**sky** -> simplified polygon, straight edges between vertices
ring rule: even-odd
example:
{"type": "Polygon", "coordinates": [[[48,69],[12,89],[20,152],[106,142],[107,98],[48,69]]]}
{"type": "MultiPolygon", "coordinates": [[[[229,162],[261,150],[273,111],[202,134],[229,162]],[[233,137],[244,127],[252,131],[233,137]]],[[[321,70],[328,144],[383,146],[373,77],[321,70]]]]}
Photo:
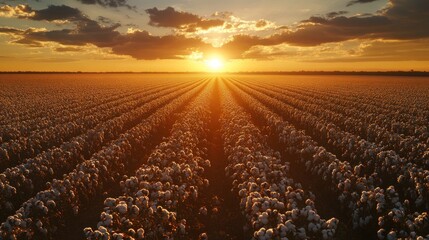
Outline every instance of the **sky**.
{"type": "Polygon", "coordinates": [[[381,71],[402,70],[429,71],[429,0],[255,0],[177,0],[40,0],[0,0],[0,71],[94,71],[98,72],[115,71],[159,71],[163,72],[224,71],[232,72],[241,71],[381,71]]]}

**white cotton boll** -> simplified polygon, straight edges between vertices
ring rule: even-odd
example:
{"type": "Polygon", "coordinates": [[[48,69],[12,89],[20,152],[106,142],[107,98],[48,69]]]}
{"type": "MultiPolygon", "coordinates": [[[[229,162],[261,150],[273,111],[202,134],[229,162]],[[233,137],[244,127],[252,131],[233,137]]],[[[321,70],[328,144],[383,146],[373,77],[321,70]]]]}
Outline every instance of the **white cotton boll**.
{"type": "Polygon", "coordinates": [[[383,240],[385,237],[385,232],[387,232],[383,229],[379,229],[377,233],[377,235],[378,239],[383,240]]]}
{"type": "Polygon", "coordinates": [[[185,223],[181,222],[179,225],[179,229],[181,234],[185,234],[186,232],[186,224],[185,226],[186,222],[185,223]]]}
{"type": "Polygon", "coordinates": [[[265,235],[267,239],[272,239],[272,238],[274,234],[274,233],[273,229],[269,228],[271,229],[266,230],[266,234],[265,235]]]}
{"type": "Polygon", "coordinates": [[[104,205],[108,207],[112,207],[115,206],[116,202],[116,199],[112,198],[106,198],[104,202],[104,205]]]}
{"type": "Polygon", "coordinates": [[[107,215],[104,221],[103,220],[103,225],[106,226],[111,226],[113,224],[113,220],[111,215],[107,215]]]}
{"type": "Polygon", "coordinates": [[[298,219],[300,212],[299,210],[295,208],[296,209],[294,209],[290,212],[292,213],[291,216],[293,220],[294,220],[298,219]]]}
{"type": "Polygon", "coordinates": [[[387,234],[387,239],[390,240],[396,240],[397,239],[396,234],[396,232],[392,231],[387,234]]]}
{"type": "Polygon", "coordinates": [[[268,214],[267,212],[263,212],[260,216],[259,214],[259,219],[264,225],[268,223],[268,214]]]}
{"type": "Polygon", "coordinates": [[[48,200],[47,202],[47,206],[50,208],[55,208],[56,206],[56,205],[55,201],[51,200],[48,200]]]}
{"type": "Polygon", "coordinates": [[[245,189],[241,189],[239,192],[239,196],[242,198],[246,196],[247,194],[247,190],[245,189]]]}
{"type": "Polygon", "coordinates": [[[285,222],[285,226],[286,226],[288,232],[294,232],[296,228],[292,221],[293,220],[289,220],[285,222]]]}
{"type": "Polygon", "coordinates": [[[134,205],[132,205],[131,210],[131,214],[135,215],[139,215],[140,209],[139,210],[138,206],[134,205]]]}
{"type": "Polygon", "coordinates": [[[90,238],[91,234],[92,236],[93,231],[91,227],[87,227],[85,228],[84,229],[84,235],[88,238],[90,238]]]}
{"type": "Polygon", "coordinates": [[[258,238],[259,239],[265,239],[265,228],[261,228],[261,229],[258,230],[260,231],[257,231],[256,235],[258,238]]]}
{"type": "Polygon", "coordinates": [[[133,228],[129,228],[131,229],[128,229],[128,235],[133,236],[135,236],[136,233],[134,229],[133,228]]]}
{"type": "Polygon", "coordinates": [[[316,224],[315,224],[311,222],[310,222],[307,227],[308,230],[313,232],[317,232],[318,229],[317,228],[316,224]]]}
{"type": "Polygon", "coordinates": [[[322,232],[322,236],[324,240],[328,240],[328,230],[324,229],[320,232],[322,232]]]}
{"type": "Polygon", "coordinates": [[[282,210],[285,209],[285,206],[283,202],[277,202],[276,205],[276,209],[282,210]]]}
{"type": "Polygon", "coordinates": [[[208,240],[208,236],[207,233],[203,233],[199,235],[199,240],[208,240]]]}
{"type": "Polygon", "coordinates": [[[339,220],[335,218],[332,218],[326,221],[326,223],[328,228],[332,229],[336,229],[339,222],[339,220]]]}
{"type": "Polygon", "coordinates": [[[116,206],[116,209],[120,212],[118,213],[125,214],[127,211],[127,205],[124,201],[120,201],[116,206]]]}
{"type": "Polygon", "coordinates": [[[297,231],[297,237],[300,239],[306,239],[307,237],[306,232],[304,228],[299,228],[297,231]]]}
{"type": "Polygon", "coordinates": [[[45,205],[42,209],[43,213],[46,215],[47,215],[49,211],[47,207],[45,205]]]}
{"type": "Polygon", "coordinates": [[[145,232],[143,228],[139,228],[138,230],[137,228],[137,239],[143,239],[144,237],[145,232]]]}
{"type": "Polygon", "coordinates": [[[313,210],[310,210],[308,213],[307,220],[309,221],[313,221],[315,217],[315,213],[316,214],[313,210]]]}
{"type": "Polygon", "coordinates": [[[199,209],[199,213],[204,216],[206,216],[208,212],[207,208],[204,206],[199,209]]]}
{"type": "Polygon", "coordinates": [[[43,224],[39,219],[36,223],[36,225],[38,228],[42,228],[43,224]]]}
{"type": "Polygon", "coordinates": [[[170,190],[167,190],[164,194],[164,198],[167,200],[171,199],[172,194],[170,190]]]}
{"type": "Polygon", "coordinates": [[[116,240],[123,240],[124,236],[122,233],[114,233],[113,235],[113,239],[116,240]]]}

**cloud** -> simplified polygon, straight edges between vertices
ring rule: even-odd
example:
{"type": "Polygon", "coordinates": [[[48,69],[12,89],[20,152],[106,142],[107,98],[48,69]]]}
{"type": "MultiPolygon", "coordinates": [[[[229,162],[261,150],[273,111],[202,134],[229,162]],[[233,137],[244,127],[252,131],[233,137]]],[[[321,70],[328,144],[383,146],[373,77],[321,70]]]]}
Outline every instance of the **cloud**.
{"type": "Polygon", "coordinates": [[[6,17],[10,18],[14,17],[15,18],[29,18],[33,16],[34,16],[35,13],[32,10],[28,5],[20,4],[16,6],[5,5],[0,7],[0,17],[6,17]]]}
{"type": "Polygon", "coordinates": [[[40,21],[44,20],[45,21],[55,22],[64,21],[78,21],[87,20],[87,16],[86,18],[79,9],[70,7],[65,5],[49,5],[48,8],[39,10],[33,10],[30,6],[21,4],[14,7],[9,5],[5,5],[0,8],[0,17],[10,17],[40,21]]]}
{"type": "Polygon", "coordinates": [[[87,18],[83,15],[79,9],[70,7],[65,5],[61,5],[57,6],[55,5],[51,5],[47,7],[49,8],[34,11],[34,16],[30,17],[29,18],[33,20],[38,20],[55,21],[59,20],[78,21],[86,20],[87,18]]]}
{"type": "Polygon", "coordinates": [[[127,0],[77,0],[84,4],[93,5],[97,4],[102,6],[105,7],[110,7],[115,8],[122,7],[126,7],[130,9],[134,9],[137,7],[129,5],[127,0]]]}
{"type": "Polygon", "coordinates": [[[351,1],[346,5],[349,6],[359,3],[368,3],[378,1],[376,0],[353,0],[351,1]]]}
{"type": "Polygon", "coordinates": [[[311,17],[297,25],[295,29],[287,29],[279,32],[267,37],[245,36],[236,36],[222,47],[225,52],[232,51],[232,57],[237,58],[244,57],[243,53],[250,49],[251,47],[259,45],[264,46],[272,46],[284,43],[297,46],[314,46],[329,43],[341,42],[354,39],[367,39],[408,40],[425,38],[429,38],[429,28],[427,23],[429,22],[429,1],[423,0],[390,0],[387,6],[374,15],[342,16],[337,13],[330,13],[325,17],[311,17]]]}
{"type": "Polygon", "coordinates": [[[381,61],[429,61],[429,50],[427,47],[429,43],[429,39],[421,39],[417,40],[400,40],[402,41],[394,40],[374,40],[362,41],[360,45],[354,50],[350,50],[348,54],[339,55],[335,56],[309,59],[305,61],[312,62],[358,62],[381,61]]]}
{"type": "MultiPolygon", "coordinates": [[[[374,14],[350,15],[347,11],[330,12],[321,16],[313,16],[294,25],[279,27],[274,23],[264,19],[256,20],[243,20],[227,12],[218,12],[207,18],[187,12],[179,11],[171,7],[160,10],[156,8],[146,9],[150,19],[149,24],[153,26],[174,28],[174,34],[163,36],[155,36],[136,27],[131,28],[125,33],[119,31],[119,25],[106,18],[100,17],[96,20],[90,19],[78,9],[64,5],[58,6],[52,5],[40,10],[35,10],[26,5],[20,5],[13,7],[7,5],[0,7],[0,16],[51,22],[70,22],[73,27],[58,30],[34,29],[21,30],[13,28],[1,27],[0,33],[12,35],[12,43],[39,47],[51,42],[59,44],[55,50],[62,52],[83,49],[78,46],[95,46],[101,49],[109,49],[113,54],[130,56],[136,59],[172,59],[181,58],[194,52],[202,52],[207,53],[214,51],[226,58],[235,59],[241,58],[268,59],[275,58],[279,56],[297,56],[302,53],[313,56],[311,52],[302,50],[296,51],[295,47],[302,47],[321,53],[325,46],[350,41],[362,41],[371,42],[372,48],[349,49],[348,53],[338,49],[323,52],[332,59],[335,51],[339,51],[344,55],[349,54],[351,59],[355,56],[377,59],[374,54],[370,55],[370,49],[378,49],[371,52],[382,54],[381,50],[394,51],[387,47],[386,41],[393,40],[401,42],[416,41],[429,38],[429,30],[428,26],[429,18],[429,0],[390,0],[388,5],[374,14]],[[219,41],[215,48],[206,42],[219,41]],[[384,41],[379,43],[374,41],[384,41]]],[[[421,45],[412,45],[408,43],[399,46],[421,47],[421,45]]],[[[395,56],[402,56],[396,51],[395,56]]],[[[94,4],[99,4],[97,0],[94,4]]],[[[421,58],[425,58],[416,53],[421,58]]]]}
{"type": "Polygon", "coordinates": [[[68,29],[32,32],[33,31],[23,31],[19,32],[8,29],[0,29],[2,31],[13,34],[20,38],[13,43],[29,45],[34,47],[43,45],[40,43],[51,42],[60,44],[66,47],[57,48],[59,52],[70,51],[76,51],[80,50],[74,46],[94,45],[100,48],[110,48],[114,54],[131,56],[136,59],[152,60],[155,59],[178,59],[190,54],[195,50],[209,49],[211,46],[205,43],[199,38],[189,38],[179,35],[154,36],[145,31],[136,31],[124,34],[119,33],[116,29],[116,26],[107,27],[103,27],[94,21],[86,24],[77,26],[75,29],[68,29]]]}
{"type": "Polygon", "coordinates": [[[206,19],[194,14],[186,12],[177,11],[172,7],[168,7],[164,10],[160,10],[155,7],[145,11],[149,14],[150,21],[149,22],[150,25],[158,27],[168,27],[181,29],[185,29],[188,31],[194,31],[198,28],[207,29],[218,26],[222,26],[224,23],[224,21],[220,19],[206,19]]]}
{"type": "Polygon", "coordinates": [[[22,30],[14,28],[6,27],[0,27],[0,35],[1,33],[6,34],[19,34],[23,32],[22,30]]]}
{"type": "MultiPolygon", "coordinates": [[[[12,43],[25,45],[33,47],[42,47],[46,43],[55,43],[62,46],[55,49],[60,52],[75,51],[79,51],[79,46],[85,46],[92,45],[101,48],[110,48],[113,53],[119,55],[126,55],[138,59],[173,59],[182,58],[196,50],[208,49],[212,46],[203,42],[200,38],[196,37],[189,38],[182,35],[152,36],[148,31],[136,30],[122,34],[116,29],[121,25],[115,24],[106,27],[94,20],[87,18],[80,10],[63,5],[59,6],[50,5],[48,8],[40,10],[33,10],[29,7],[11,8],[6,9],[9,14],[12,10],[16,17],[25,18],[40,21],[69,21],[75,24],[75,27],[71,29],[49,30],[43,29],[32,29],[22,30],[13,28],[1,27],[0,33],[8,34],[14,37],[12,43]],[[30,16],[22,13],[32,13],[30,16]]],[[[207,24],[204,26],[210,26],[214,23],[201,18],[199,24],[207,24]]]]}
{"type": "Polygon", "coordinates": [[[154,59],[173,59],[184,58],[185,55],[189,55],[196,50],[207,49],[211,47],[198,38],[189,38],[179,35],[155,36],[150,35],[147,31],[137,31],[136,32],[122,36],[118,44],[112,47],[112,51],[116,54],[127,55],[131,56],[137,59],[153,60],[154,59]]]}
{"type": "Polygon", "coordinates": [[[59,47],[55,48],[55,51],[60,52],[78,52],[82,51],[82,49],[78,47],[59,47]]]}
{"type": "Polygon", "coordinates": [[[336,12],[331,12],[326,14],[326,15],[328,18],[332,18],[343,15],[349,13],[346,11],[338,11],[336,12]]]}

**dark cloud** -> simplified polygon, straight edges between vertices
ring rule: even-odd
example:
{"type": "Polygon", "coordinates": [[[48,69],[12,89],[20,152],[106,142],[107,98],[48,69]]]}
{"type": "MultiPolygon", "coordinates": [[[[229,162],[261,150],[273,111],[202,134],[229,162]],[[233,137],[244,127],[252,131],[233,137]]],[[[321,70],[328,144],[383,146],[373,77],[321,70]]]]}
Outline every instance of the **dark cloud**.
{"type": "Polygon", "coordinates": [[[40,31],[24,33],[22,37],[28,41],[39,42],[54,42],[59,43],[65,45],[72,45],[81,46],[91,44],[101,47],[108,47],[112,46],[119,37],[120,33],[115,30],[118,26],[118,25],[103,27],[95,21],[87,20],[79,23],[75,29],[67,29],[47,31],[40,31]]]}
{"type": "Polygon", "coordinates": [[[160,10],[156,8],[147,9],[146,11],[149,15],[150,20],[149,23],[150,25],[158,27],[168,27],[186,29],[189,31],[193,31],[199,28],[206,29],[217,26],[221,26],[224,24],[224,20],[218,19],[205,19],[197,15],[190,13],[180,11],[176,11],[173,7],[168,7],[164,10],[160,10]]]}
{"type": "MultiPolygon", "coordinates": [[[[13,35],[15,44],[23,44],[35,47],[42,46],[46,42],[53,42],[65,45],[57,50],[64,51],[80,46],[92,45],[102,48],[110,48],[114,54],[131,56],[137,59],[169,59],[180,58],[196,50],[206,52],[215,51],[227,58],[263,58],[264,53],[273,56],[282,55],[274,51],[256,51],[254,46],[269,46],[275,48],[276,45],[285,44],[297,46],[315,46],[327,43],[333,43],[356,39],[365,40],[404,40],[429,39],[429,0],[390,0],[388,5],[375,14],[367,14],[351,16],[345,16],[346,11],[330,12],[323,16],[313,16],[301,22],[295,27],[283,27],[276,29],[276,33],[266,37],[243,35],[233,36],[231,40],[216,50],[198,37],[186,37],[180,34],[164,36],[154,36],[146,31],[137,31],[125,34],[118,31],[119,24],[115,24],[108,19],[100,17],[97,21],[88,18],[80,10],[63,5],[59,6],[51,6],[41,10],[34,10],[24,4],[17,7],[3,7],[1,10],[4,15],[41,21],[67,21],[73,23],[74,27],[70,29],[50,30],[39,30],[29,29],[24,31],[18,29],[2,27],[0,33],[13,35]],[[253,52],[249,52],[253,48],[253,52]]],[[[150,20],[149,24],[153,26],[177,28],[181,32],[193,32],[199,29],[208,29],[212,27],[225,25],[226,30],[231,23],[219,16],[227,15],[224,13],[217,13],[210,18],[206,18],[190,13],[178,11],[171,7],[161,10],[155,8],[147,9],[150,20]]],[[[265,27],[268,23],[264,19],[256,22],[255,27],[265,27]]],[[[380,45],[377,49],[381,52],[385,48],[380,45]]]]}
{"type": "MultiPolygon", "coordinates": [[[[177,59],[189,54],[194,50],[199,50],[211,47],[198,38],[187,38],[180,35],[154,36],[145,31],[137,31],[133,33],[121,34],[112,27],[108,28],[102,27],[94,23],[94,25],[80,26],[76,29],[70,30],[64,30],[23,33],[21,39],[15,43],[34,45],[43,42],[54,42],[69,46],[83,46],[89,44],[104,48],[104,47],[111,48],[114,54],[131,56],[136,59],[144,59],[148,60],[159,59],[177,59]]],[[[59,48],[59,51],[70,51],[70,49],[77,50],[77,48],[66,47],[64,48],[59,48]]]]}
{"type": "Polygon", "coordinates": [[[122,36],[120,43],[112,47],[112,51],[116,54],[126,55],[131,56],[137,59],[144,59],[148,60],[159,59],[177,59],[189,54],[194,50],[207,49],[211,47],[198,38],[189,38],[179,35],[157,36],[153,36],[145,31],[138,31],[133,33],[122,36]]]}
{"type": "Polygon", "coordinates": [[[250,49],[251,47],[259,45],[271,45],[269,44],[268,43],[268,39],[263,39],[255,36],[241,35],[237,35],[233,37],[233,39],[225,44],[219,49],[224,57],[234,59],[243,57],[243,53],[250,49]]]}
{"type": "Polygon", "coordinates": [[[55,6],[57,5],[51,5],[47,7],[49,8],[34,11],[34,16],[28,18],[35,20],[42,20],[51,21],[60,20],[79,21],[87,19],[81,12],[79,9],[70,7],[65,5],[55,6]]]}
{"type": "Polygon", "coordinates": [[[331,12],[325,15],[327,16],[325,17],[332,18],[343,15],[349,13],[346,11],[340,11],[336,12],[331,12]]]}
{"type": "Polygon", "coordinates": [[[378,1],[376,0],[353,0],[351,1],[346,5],[349,6],[359,3],[368,3],[378,1]]]}
{"type": "Polygon", "coordinates": [[[4,16],[13,17],[24,19],[29,19],[39,21],[78,21],[87,20],[87,17],[83,15],[79,9],[70,7],[65,5],[50,5],[45,9],[37,10],[33,10],[30,6],[26,5],[18,5],[14,7],[9,5],[5,5],[0,8],[0,11],[4,16]]]}
{"type": "Polygon", "coordinates": [[[154,7],[145,11],[149,14],[150,20],[149,24],[153,26],[162,27],[168,27],[179,28],[184,25],[192,24],[201,20],[199,16],[190,13],[177,11],[172,7],[168,7],[163,10],[158,10],[158,8],[154,7]]]}
{"type": "Polygon", "coordinates": [[[134,9],[137,7],[129,5],[127,0],[77,0],[84,4],[93,5],[98,4],[96,5],[100,5],[104,7],[110,7],[115,8],[122,7],[126,7],[130,9],[134,9]]]}
{"type": "MultiPolygon", "coordinates": [[[[190,38],[180,35],[154,36],[145,31],[136,31],[132,33],[121,34],[117,29],[120,25],[116,24],[108,26],[103,26],[97,21],[91,20],[85,16],[77,9],[62,5],[63,6],[50,6],[45,9],[34,11],[28,7],[28,13],[35,13],[33,14],[25,15],[27,19],[42,21],[48,21],[67,20],[75,24],[74,29],[46,30],[34,29],[22,30],[4,27],[0,28],[0,33],[9,34],[14,36],[13,44],[21,44],[33,47],[42,47],[43,43],[52,42],[65,46],[55,49],[60,52],[71,51],[80,51],[79,46],[93,45],[102,48],[110,48],[114,54],[123,55],[127,55],[137,59],[172,59],[181,58],[195,50],[209,49],[211,46],[205,43],[199,38],[190,38]]],[[[209,26],[213,24],[208,20],[201,20],[202,24],[209,26]]],[[[102,22],[108,21],[103,18],[102,22]]]]}
{"type": "Polygon", "coordinates": [[[115,23],[114,22],[112,19],[102,16],[99,16],[97,19],[100,23],[107,24],[111,25],[115,23]]]}
{"type": "Polygon", "coordinates": [[[233,57],[239,57],[253,46],[261,45],[264,46],[272,46],[284,43],[299,46],[314,46],[326,43],[346,41],[353,39],[380,39],[403,40],[429,38],[429,1],[425,0],[390,0],[390,4],[375,15],[365,15],[348,17],[330,13],[327,17],[312,17],[301,22],[295,30],[286,30],[268,37],[237,36],[231,41],[222,47],[225,52],[231,51],[233,57]]]}
{"type": "Polygon", "coordinates": [[[19,34],[23,32],[24,31],[14,28],[4,27],[0,27],[0,33],[9,34],[19,34]]]}

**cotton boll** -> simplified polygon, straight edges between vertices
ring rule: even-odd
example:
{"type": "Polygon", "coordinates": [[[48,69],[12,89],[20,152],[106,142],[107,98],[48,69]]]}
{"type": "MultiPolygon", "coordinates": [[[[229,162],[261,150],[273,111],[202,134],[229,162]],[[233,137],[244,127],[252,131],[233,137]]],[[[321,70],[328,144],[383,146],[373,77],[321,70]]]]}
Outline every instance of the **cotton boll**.
{"type": "Polygon", "coordinates": [[[388,233],[387,236],[387,240],[396,240],[397,239],[396,234],[396,232],[392,231],[388,233]]]}
{"type": "Polygon", "coordinates": [[[271,229],[267,229],[265,235],[266,238],[268,239],[272,239],[273,235],[274,237],[274,233],[273,229],[269,228],[271,229]]]}
{"type": "Polygon", "coordinates": [[[208,212],[207,208],[204,206],[199,209],[199,214],[204,215],[202,216],[206,216],[208,212]]]}
{"type": "Polygon", "coordinates": [[[144,237],[145,232],[143,228],[139,228],[138,230],[137,228],[137,239],[143,239],[144,237]]]}
{"type": "Polygon", "coordinates": [[[112,198],[106,198],[104,202],[104,205],[108,207],[112,207],[115,206],[116,202],[116,199],[112,198]]]}
{"type": "Polygon", "coordinates": [[[208,236],[207,233],[201,233],[199,236],[199,240],[208,240],[208,236]]]}
{"type": "Polygon", "coordinates": [[[378,239],[382,240],[385,239],[385,235],[386,231],[383,229],[379,229],[377,233],[377,235],[378,239]]]}
{"type": "Polygon", "coordinates": [[[179,229],[181,234],[185,234],[186,232],[186,220],[184,219],[182,219],[179,224],[178,227],[179,225],[179,229]]]}
{"type": "Polygon", "coordinates": [[[297,231],[297,237],[300,239],[306,239],[307,237],[306,232],[304,228],[299,228],[297,231]]]}
{"type": "Polygon", "coordinates": [[[130,212],[131,214],[136,216],[139,215],[140,209],[139,210],[138,206],[134,205],[133,204],[130,210],[130,212]]]}
{"type": "Polygon", "coordinates": [[[116,209],[120,212],[118,213],[125,214],[127,211],[127,205],[124,201],[120,201],[116,206],[116,209]]]}

